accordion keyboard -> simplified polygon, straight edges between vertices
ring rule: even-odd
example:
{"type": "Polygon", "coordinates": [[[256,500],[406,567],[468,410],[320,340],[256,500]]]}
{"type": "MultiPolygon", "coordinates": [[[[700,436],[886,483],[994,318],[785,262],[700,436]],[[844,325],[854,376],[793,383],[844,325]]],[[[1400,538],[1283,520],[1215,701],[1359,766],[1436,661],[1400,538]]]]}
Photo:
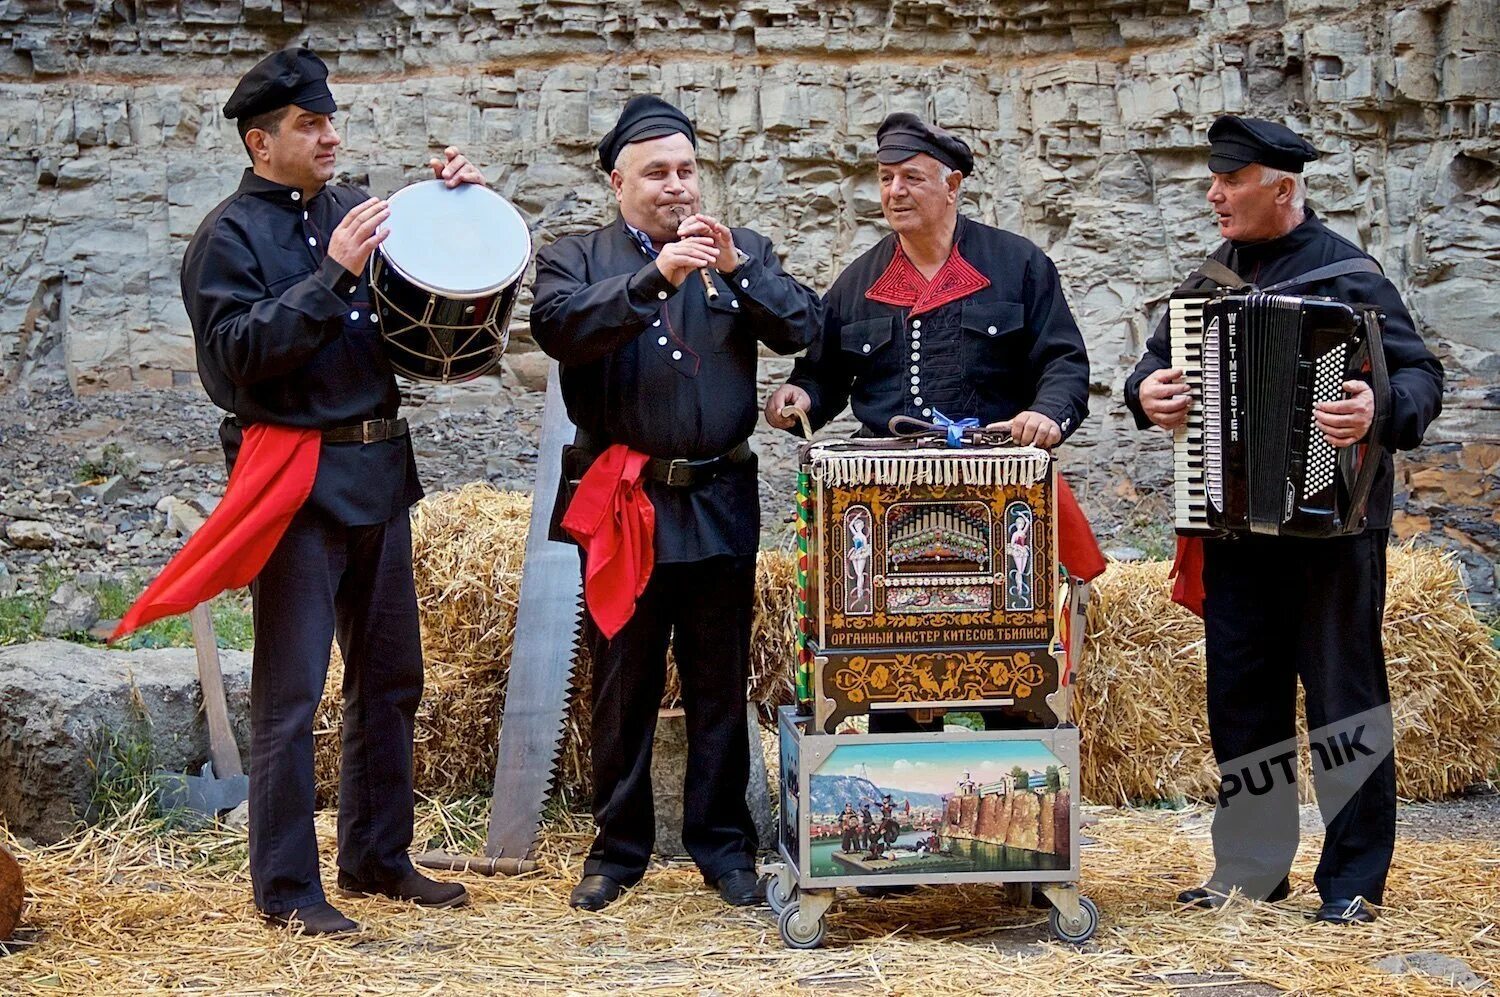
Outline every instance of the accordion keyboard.
{"type": "Polygon", "coordinates": [[[1174,474],[1174,527],[1180,531],[1209,531],[1208,510],[1210,485],[1219,486],[1218,434],[1210,430],[1204,413],[1218,413],[1217,342],[1211,336],[1206,343],[1203,325],[1203,308],[1207,296],[1174,296],[1169,300],[1169,334],[1172,366],[1182,370],[1193,400],[1189,408],[1186,423],[1174,431],[1173,446],[1174,474]],[[1215,404],[1209,406],[1205,393],[1212,393],[1215,404]],[[1216,375],[1205,380],[1205,367],[1216,375]],[[1205,357],[1205,348],[1213,355],[1205,357]]]}

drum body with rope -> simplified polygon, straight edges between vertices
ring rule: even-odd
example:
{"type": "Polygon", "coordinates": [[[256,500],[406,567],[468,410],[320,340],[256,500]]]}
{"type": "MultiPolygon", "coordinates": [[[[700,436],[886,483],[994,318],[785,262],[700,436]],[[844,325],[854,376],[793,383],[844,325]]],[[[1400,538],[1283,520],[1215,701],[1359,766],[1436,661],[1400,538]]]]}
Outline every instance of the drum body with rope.
{"type": "Polygon", "coordinates": [[[451,189],[437,179],[411,185],[390,196],[389,236],[371,256],[370,284],[389,360],[397,373],[416,380],[446,382],[467,381],[497,367],[508,341],[508,325],[533,248],[528,229],[519,211],[501,196],[483,186],[467,183],[451,189]]]}

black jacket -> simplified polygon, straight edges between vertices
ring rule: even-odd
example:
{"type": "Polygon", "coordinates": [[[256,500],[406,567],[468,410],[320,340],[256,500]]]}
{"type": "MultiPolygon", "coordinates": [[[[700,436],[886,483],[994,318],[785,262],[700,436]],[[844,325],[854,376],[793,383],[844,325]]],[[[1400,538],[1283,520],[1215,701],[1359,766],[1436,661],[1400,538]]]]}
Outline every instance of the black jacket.
{"type": "Polygon", "coordinates": [[[1023,237],[959,216],[955,242],[961,256],[990,281],[989,287],[911,320],[908,309],[868,299],[865,294],[891,264],[898,238],[892,233],[846,268],[825,296],[822,334],[807,355],[796,363],[788,382],[803,388],[812,400],[811,422],[816,429],[837,416],[852,399],[854,413],[868,433],[886,437],[890,418],[903,414],[930,421],[934,410],[953,420],[972,416],[984,424],[1007,419],[1028,408],[1056,420],[1066,440],[1088,412],[1088,361],[1084,342],[1065,300],[1056,268],[1041,249],[1023,237]]]}
{"type": "MultiPolygon", "coordinates": [[[[1391,389],[1391,408],[1381,443],[1390,451],[1416,448],[1441,409],[1444,371],[1439,361],[1427,350],[1393,284],[1381,274],[1358,273],[1289,289],[1287,293],[1328,296],[1348,303],[1376,305],[1387,315],[1382,336],[1391,389]]],[[[1268,286],[1338,261],[1369,257],[1353,243],[1332,231],[1308,208],[1303,222],[1285,237],[1256,243],[1222,243],[1212,257],[1256,286],[1268,286]]],[[[1125,383],[1125,400],[1140,429],[1153,425],[1141,409],[1139,394],[1141,382],[1154,371],[1171,367],[1167,316],[1162,318],[1147,345],[1147,350],[1125,383]]],[[[1367,528],[1380,529],[1391,526],[1393,481],[1393,464],[1388,451],[1373,484],[1366,511],[1367,528]]],[[[1182,289],[1212,285],[1207,279],[1182,285],[1182,289]]]]}
{"type": "MultiPolygon", "coordinates": [[[[212,401],[244,424],[267,423],[303,428],[329,429],[396,415],[400,396],[374,317],[365,273],[354,275],[326,256],[328,237],[347,212],[369,195],[348,186],[326,186],[303,204],[301,191],[261,178],[247,168],[237,192],[218,205],[200,224],[185,253],[181,276],[182,296],[194,333],[199,375],[212,401]]],[[[309,504],[348,526],[385,522],[422,496],[408,437],[379,442],[324,444],[309,504]]],[[[241,427],[228,419],[219,430],[231,468],[240,446],[241,427]]]]}
{"type": "MultiPolygon", "coordinates": [[[[658,458],[706,459],[729,452],[753,433],[759,411],[757,380],[758,342],[784,355],[805,348],[815,334],[821,313],[816,294],[783,272],[769,240],[747,229],[733,229],[735,245],[751,258],[728,278],[713,273],[721,295],[711,304],[697,275],[674,288],[618,218],[614,223],[583,235],[565,237],[539,252],[531,320],[533,339],[560,364],[561,388],[570,416],[592,450],[618,442],[658,458]]],[[[646,489],[656,511],[656,559],[662,563],[694,561],[718,555],[752,555],[759,546],[758,483],[754,461],[739,466],[704,486],[685,489],[650,483],[646,489]]]]}

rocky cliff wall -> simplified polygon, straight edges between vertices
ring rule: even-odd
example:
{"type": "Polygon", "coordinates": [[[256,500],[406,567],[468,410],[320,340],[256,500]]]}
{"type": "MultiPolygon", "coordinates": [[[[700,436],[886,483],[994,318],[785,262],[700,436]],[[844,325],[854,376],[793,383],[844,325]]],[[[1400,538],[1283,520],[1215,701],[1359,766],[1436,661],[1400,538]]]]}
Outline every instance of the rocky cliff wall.
{"type": "MultiPolygon", "coordinates": [[[[385,193],[416,177],[434,148],[460,144],[532,221],[538,243],[600,224],[612,205],[592,149],[627,94],[661,92],[698,120],[708,208],[774,236],[791,270],[820,288],[882,233],[871,156],[875,126],[890,110],[913,109],[955,130],[973,144],[981,165],[965,186],[966,211],[1032,237],[1056,259],[1094,359],[1094,414],[1069,449],[1088,508],[1125,538],[1162,522],[1168,451],[1164,435],[1134,433],[1121,409],[1119,389],[1176,280],[1216,242],[1205,202],[1204,133],[1215,114],[1237,112],[1283,119],[1310,137],[1325,155],[1310,171],[1311,202],[1332,224],[1382,261],[1450,373],[1446,407],[1424,450],[1401,465],[1398,529],[1463,551],[1474,593],[1491,593],[1500,533],[1496,515],[1500,382],[1500,14],[1494,0],[1422,0],[1101,0],[877,3],[476,0],[0,0],[0,374],[9,385],[66,377],[79,390],[194,383],[192,353],[176,281],[179,256],[200,218],[234,186],[245,161],[232,126],[217,112],[238,74],[275,45],[310,43],[332,64],[349,179],[385,193]]],[[[516,368],[534,365],[518,321],[516,368]]]]}

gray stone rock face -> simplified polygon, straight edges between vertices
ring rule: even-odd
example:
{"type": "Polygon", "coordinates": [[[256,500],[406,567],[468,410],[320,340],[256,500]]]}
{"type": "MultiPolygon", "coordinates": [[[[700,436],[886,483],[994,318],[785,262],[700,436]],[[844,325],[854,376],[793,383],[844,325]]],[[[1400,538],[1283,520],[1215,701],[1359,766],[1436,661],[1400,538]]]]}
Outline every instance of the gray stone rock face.
{"type": "Polygon", "coordinates": [[[62,584],[51,596],[42,626],[42,632],[49,637],[57,637],[72,633],[87,632],[100,618],[100,604],[94,592],[72,580],[62,584]]]}
{"type": "Polygon", "coordinates": [[[11,543],[20,548],[38,550],[52,548],[62,539],[61,535],[47,523],[30,520],[18,520],[8,525],[6,534],[11,543]]]}
{"type": "MultiPolygon", "coordinates": [[[[686,718],[680,709],[659,711],[653,747],[651,774],[656,825],[655,851],[657,855],[669,858],[688,857],[682,841],[684,779],[688,760],[686,718]]],[[[755,823],[761,851],[774,850],[778,833],[771,816],[770,788],[757,717],[752,706],[749,710],[749,732],[751,768],[746,800],[755,823]]]]}
{"type": "MultiPolygon", "coordinates": [[[[706,209],[773,237],[788,269],[820,289],[885,233],[871,160],[876,126],[893,109],[929,115],[972,143],[979,165],[962,189],[965,212],[1032,238],[1053,257],[1088,343],[1094,372],[1092,415],[1062,454],[1089,514],[1106,525],[1165,521],[1170,448],[1165,434],[1136,432],[1121,404],[1120,389],[1176,282],[1218,242],[1206,204],[1205,133],[1214,116],[1228,111],[1282,120],[1309,137],[1324,155],[1309,171],[1310,204],[1385,266],[1450,375],[1445,407],[1423,450],[1399,463],[1396,533],[1500,558],[1500,526],[1491,513],[1500,478],[1500,369],[1495,318],[1500,312],[1500,31],[1491,0],[1412,4],[1399,0],[1090,0],[1062,5],[1009,0],[693,3],[682,0],[380,0],[356,7],[317,0],[195,0],[191,4],[81,5],[70,0],[25,0],[0,7],[0,384],[68,382],[80,390],[193,383],[194,361],[176,276],[186,242],[203,216],[233,189],[246,162],[234,128],[219,112],[238,75],[275,46],[306,42],[328,58],[340,113],[342,178],[383,194],[422,176],[426,158],[449,142],[461,146],[530,220],[538,246],[607,221],[615,209],[592,148],[630,93],[662,93],[696,118],[706,209]]],[[[511,338],[517,357],[528,350],[523,292],[511,338]]],[[[516,381],[535,389],[538,361],[517,360],[516,381]]]]}
{"type": "MultiPolygon", "coordinates": [[[[97,649],[58,640],[0,648],[0,811],[10,831],[45,843],[59,839],[87,812],[99,766],[110,767],[109,743],[145,739],[156,766],[172,771],[195,770],[207,757],[207,740],[193,649],[162,649],[127,652],[97,649]]],[[[230,714],[243,755],[248,751],[249,654],[224,650],[221,655],[230,714]]]]}

